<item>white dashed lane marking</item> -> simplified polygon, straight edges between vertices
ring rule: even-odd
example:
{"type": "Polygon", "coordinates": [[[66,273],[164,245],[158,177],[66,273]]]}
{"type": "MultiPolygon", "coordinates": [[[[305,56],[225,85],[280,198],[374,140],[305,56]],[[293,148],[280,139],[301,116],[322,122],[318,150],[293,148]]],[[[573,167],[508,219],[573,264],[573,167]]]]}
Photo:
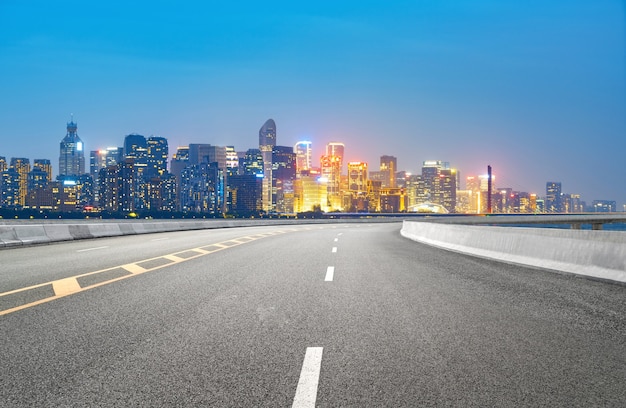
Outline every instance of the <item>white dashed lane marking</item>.
{"type": "Polygon", "coordinates": [[[293,403],[291,408],[311,408],[315,407],[320,373],[322,356],[323,352],[323,347],[308,347],[306,351],[293,403]]]}

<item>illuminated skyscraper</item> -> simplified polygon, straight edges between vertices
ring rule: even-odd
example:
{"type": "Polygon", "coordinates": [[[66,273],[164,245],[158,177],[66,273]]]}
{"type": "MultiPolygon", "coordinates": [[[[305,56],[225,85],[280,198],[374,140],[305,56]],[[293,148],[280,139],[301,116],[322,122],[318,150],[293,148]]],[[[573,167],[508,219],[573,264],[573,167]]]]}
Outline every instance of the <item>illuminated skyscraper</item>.
{"type": "Polygon", "coordinates": [[[8,165],[5,157],[4,156],[0,156],[0,172],[6,171],[8,167],[8,165]]]}
{"type": "Polygon", "coordinates": [[[46,173],[47,179],[48,182],[52,181],[52,165],[49,159],[35,159],[34,162],[33,166],[33,170],[37,169],[46,173]]]}
{"type": "Polygon", "coordinates": [[[147,155],[148,151],[147,146],[147,141],[144,136],[137,134],[130,134],[125,137],[124,142],[124,159],[132,159],[134,168],[138,175],[142,175],[147,167],[147,155]]]}
{"type": "Polygon", "coordinates": [[[368,172],[368,167],[367,163],[361,162],[348,162],[348,187],[351,192],[356,193],[361,193],[367,191],[368,172]]]}
{"type": "Polygon", "coordinates": [[[123,147],[109,147],[106,149],[98,150],[90,152],[90,173],[93,179],[96,180],[98,179],[100,170],[101,170],[107,167],[116,165],[122,161],[123,157],[123,147]]]}
{"type": "Polygon", "coordinates": [[[226,146],[225,150],[226,160],[226,168],[227,174],[236,174],[239,164],[239,158],[238,154],[233,146],[226,146]]]}
{"type": "Polygon", "coordinates": [[[450,212],[455,212],[456,208],[457,172],[457,170],[450,168],[449,162],[437,161],[425,161],[422,168],[421,183],[420,188],[422,189],[418,193],[420,203],[428,202],[440,205],[444,207],[450,212]]]}
{"type": "Polygon", "coordinates": [[[163,176],[167,171],[167,163],[169,152],[167,138],[152,136],[146,140],[147,148],[147,176],[163,176]]]}
{"type": "Polygon", "coordinates": [[[345,155],[345,144],[338,142],[331,142],[326,145],[326,155],[331,157],[335,157],[339,158],[339,162],[340,170],[342,170],[343,162],[345,155]]]}
{"type": "Polygon", "coordinates": [[[380,171],[382,174],[382,187],[396,188],[396,180],[397,162],[397,158],[393,156],[384,155],[380,157],[380,171]]]}
{"type": "Polygon", "coordinates": [[[59,176],[78,176],[85,173],[85,160],[82,141],[77,134],[77,124],[72,121],[67,124],[67,131],[66,135],[60,143],[59,170],[59,176]]]}
{"type": "Polygon", "coordinates": [[[52,166],[50,160],[44,159],[36,159],[34,162],[33,169],[29,172],[28,177],[28,184],[27,189],[29,194],[30,193],[37,189],[42,189],[46,187],[51,180],[52,176],[52,166]]]}
{"type": "Polygon", "coordinates": [[[10,164],[10,168],[16,171],[18,175],[18,181],[19,185],[16,196],[17,204],[24,207],[28,188],[28,175],[31,170],[30,161],[28,158],[11,158],[10,164]]]}
{"type": "Polygon", "coordinates": [[[312,166],[312,143],[309,141],[298,141],[294,146],[294,151],[296,155],[296,173],[299,174],[303,171],[309,170],[312,166]]]}
{"type": "Polygon", "coordinates": [[[559,213],[563,212],[562,198],[561,187],[561,182],[546,182],[546,195],[545,202],[546,212],[551,213],[559,213]]]}
{"type": "Polygon", "coordinates": [[[275,211],[281,213],[293,213],[293,183],[296,178],[296,155],[292,147],[288,146],[275,146],[273,152],[273,159],[272,157],[273,167],[272,171],[273,177],[273,201],[275,211]]]}
{"type": "Polygon", "coordinates": [[[274,207],[272,201],[272,170],[273,166],[272,161],[272,156],[274,148],[276,144],[276,125],[273,119],[268,119],[260,129],[259,132],[259,149],[261,152],[263,160],[263,171],[262,194],[262,210],[268,212],[273,211],[274,207]]]}

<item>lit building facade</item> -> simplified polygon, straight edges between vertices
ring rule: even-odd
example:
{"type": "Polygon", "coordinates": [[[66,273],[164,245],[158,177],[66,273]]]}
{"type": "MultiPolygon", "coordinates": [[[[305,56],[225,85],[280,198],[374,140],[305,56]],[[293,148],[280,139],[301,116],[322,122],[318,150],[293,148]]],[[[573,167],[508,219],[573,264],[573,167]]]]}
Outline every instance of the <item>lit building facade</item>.
{"type": "Polygon", "coordinates": [[[296,173],[299,174],[304,171],[311,169],[312,165],[312,141],[298,141],[294,146],[294,151],[296,155],[296,173]]]}
{"type": "Polygon", "coordinates": [[[59,170],[59,176],[77,176],[85,173],[85,168],[84,145],[77,133],[77,124],[72,121],[67,124],[67,133],[60,143],[59,170]]]}
{"type": "Polygon", "coordinates": [[[296,178],[296,155],[292,147],[286,146],[275,146],[273,151],[272,160],[273,166],[272,170],[273,182],[273,196],[272,200],[275,205],[274,208],[277,213],[294,213],[293,203],[294,191],[293,183],[296,178]]]}
{"type": "Polygon", "coordinates": [[[268,119],[260,129],[259,132],[259,149],[261,152],[263,160],[263,174],[262,197],[262,209],[266,212],[271,212],[275,209],[272,200],[273,181],[272,170],[273,170],[272,157],[273,151],[276,144],[276,125],[273,119],[268,119]]]}
{"type": "Polygon", "coordinates": [[[380,171],[382,174],[382,187],[396,188],[397,157],[387,155],[380,156],[380,171]]]}
{"type": "Polygon", "coordinates": [[[550,181],[546,183],[546,191],[545,204],[547,213],[562,213],[563,211],[562,199],[561,182],[556,182],[550,181]]]}
{"type": "Polygon", "coordinates": [[[224,205],[224,171],[218,167],[217,162],[208,163],[204,162],[192,165],[185,168],[181,173],[180,196],[180,202],[182,211],[188,212],[203,213],[213,215],[223,214],[224,205]]]}
{"type": "Polygon", "coordinates": [[[28,175],[31,170],[30,161],[28,158],[11,158],[10,165],[9,169],[13,169],[17,173],[18,177],[17,204],[19,206],[25,206],[26,197],[28,190],[28,175]]]}
{"type": "Polygon", "coordinates": [[[167,138],[152,136],[146,140],[147,152],[147,160],[146,158],[147,165],[146,174],[148,177],[163,176],[167,171],[167,162],[169,154],[167,138]]]}
{"type": "Polygon", "coordinates": [[[321,211],[326,212],[329,210],[328,205],[328,191],[327,180],[317,175],[308,175],[304,174],[294,181],[294,209],[296,213],[314,211],[321,211]]]}

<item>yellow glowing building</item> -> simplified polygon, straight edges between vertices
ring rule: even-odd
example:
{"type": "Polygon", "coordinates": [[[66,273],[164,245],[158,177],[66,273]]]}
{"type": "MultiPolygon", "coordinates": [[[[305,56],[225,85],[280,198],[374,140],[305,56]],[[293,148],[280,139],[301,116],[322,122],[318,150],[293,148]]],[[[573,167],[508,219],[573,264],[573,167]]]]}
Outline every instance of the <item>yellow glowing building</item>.
{"type": "Polygon", "coordinates": [[[328,198],[328,182],[326,178],[308,175],[301,175],[301,177],[294,181],[294,211],[297,213],[302,212],[313,211],[318,209],[324,212],[329,211],[328,198]]]}

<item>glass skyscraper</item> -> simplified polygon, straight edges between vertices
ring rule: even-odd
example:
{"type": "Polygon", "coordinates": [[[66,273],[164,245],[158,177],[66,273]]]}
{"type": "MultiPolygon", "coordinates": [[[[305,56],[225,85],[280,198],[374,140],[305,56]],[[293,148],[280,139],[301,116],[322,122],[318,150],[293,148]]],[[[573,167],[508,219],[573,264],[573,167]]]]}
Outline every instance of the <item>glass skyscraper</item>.
{"type": "Polygon", "coordinates": [[[77,133],[77,124],[72,121],[67,124],[67,131],[66,135],[60,143],[59,170],[59,176],[78,176],[85,173],[85,160],[82,140],[79,137],[77,133]]]}

